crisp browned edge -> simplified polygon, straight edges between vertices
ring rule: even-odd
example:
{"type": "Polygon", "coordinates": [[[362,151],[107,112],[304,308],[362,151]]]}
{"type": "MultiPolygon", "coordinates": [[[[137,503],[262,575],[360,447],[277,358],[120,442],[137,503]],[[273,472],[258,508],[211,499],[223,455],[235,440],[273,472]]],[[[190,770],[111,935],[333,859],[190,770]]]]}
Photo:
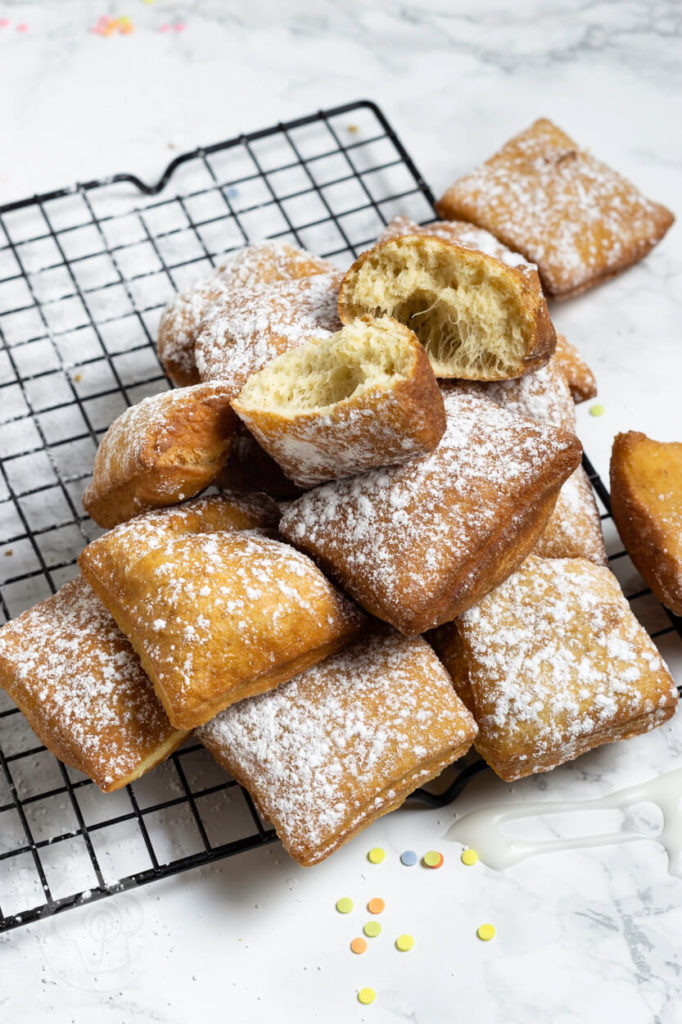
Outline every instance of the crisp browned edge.
{"type": "Polygon", "coordinates": [[[579,404],[596,396],[598,392],[595,375],[576,347],[561,333],[557,331],[557,339],[554,357],[558,369],[562,374],[569,388],[575,404],[579,404]]]}
{"type": "Polygon", "coordinates": [[[613,444],[610,463],[610,486],[612,515],[622,541],[633,563],[655,595],[662,603],[677,615],[682,615],[682,581],[664,554],[666,546],[665,534],[652,516],[648,507],[641,502],[630,478],[628,470],[628,457],[641,440],[652,441],[644,433],[636,431],[616,434],[613,444]]]}

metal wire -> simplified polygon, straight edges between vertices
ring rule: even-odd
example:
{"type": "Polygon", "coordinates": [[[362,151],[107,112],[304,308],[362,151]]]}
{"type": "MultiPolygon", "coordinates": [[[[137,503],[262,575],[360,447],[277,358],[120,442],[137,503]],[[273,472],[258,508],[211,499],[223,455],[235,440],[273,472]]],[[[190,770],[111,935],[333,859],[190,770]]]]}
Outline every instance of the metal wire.
{"type": "MultiPolygon", "coordinates": [[[[126,406],[168,386],[153,345],[160,311],[172,293],[207,270],[225,252],[265,237],[284,238],[345,265],[370,243],[397,212],[422,222],[434,218],[433,195],[379,108],[365,101],[342,106],[177,156],[153,185],[124,173],[0,206],[0,624],[52,593],[75,574],[76,555],[99,531],[83,512],[80,499],[101,433],[126,406]]],[[[273,843],[275,832],[259,816],[248,794],[222,772],[200,745],[190,742],[159,768],[116,794],[102,795],[87,778],[57,762],[39,743],[16,708],[0,695],[0,932],[232,854],[273,843]]],[[[413,799],[434,807],[451,801],[484,766],[479,762],[457,766],[444,792],[413,794],[413,799]]],[[[680,621],[664,621],[651,630],[653,636],[682,631],[680,621]]],[[[608,494],[588,462],[588,472],[608,515],[608,494]]]]}

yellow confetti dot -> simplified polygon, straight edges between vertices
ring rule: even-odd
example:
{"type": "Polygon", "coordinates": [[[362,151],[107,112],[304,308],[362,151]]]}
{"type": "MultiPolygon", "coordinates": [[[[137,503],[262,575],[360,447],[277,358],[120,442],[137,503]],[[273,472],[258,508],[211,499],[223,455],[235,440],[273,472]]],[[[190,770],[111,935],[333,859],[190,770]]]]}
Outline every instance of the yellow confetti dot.
{"type": "Polygon", "coordinates": [[[364,953],[367,949],[367,943],[365,939],[361,937],[357,937],[352,940],[350,945],[351,951],[356,954],[360,954],[364,953]]]}
{"type": "Polygon", "coordinates": [[[365,935],[371,938],[377,937],[381,933],[382,929],[381,925],[376,921],[368,921],[363,928],[363,930],[365,935]]]}
{"type": "Polygon", "coordinates": [[[439,851],[431,850],[424,855],[423,860],[424,865],[431,868],[440,868],[444,860],[443,856],[439,851]]]}
{"type": "Polygon", "coordinates": [[[368,1005],[374,1002],[376,995],[375,991],[369,987],[365,987],[360,989],[357,995],[357,998],[360,1003],[364,1005],[368,1005]]]}
{"type": "Polygon", "coordinates": [[[403,951],[408,951],[413,948],[415,941],[413,936],[407,933],[406,933],[399,936],[396,941],[395,944],[398,950],[403,951]]]}
{"type": "Polygon", "coordinates": [[[344,914],[350,913],[353,910],[354,906],[353,900],[347,897],[339,899],[336,903],[336,909],[339,913],[344,914]]]}
{"type": "Polygon", "coordinates": [[[605,407],[601,404],[597,403],[589,407],[589,413],[594,417],[599,417],[603,415],[605,411],[605,407]]]}
{"type": "Polygon", "coordinates": [[[477,935],[480,940],[485,941],[489,941],[495,937],[496,931],[493,925],[489,923],[484,923],[477,930],[477,935]]]}
{"type": "Polygon", "coordinates": [[[384,849],[376,847],[370,850],[367,856],[369,861],[374,864],[378,864],[384,861],[386,855],[384,849]]]}
{"type": "Polygon", "coordinates": [[[377,897],[370,899],[367,905],[368,911],[373,914],[378,914],[382,913],[385,908],[385,903],[383,899],[377,897]]]}
{"type": "Polygon", "coordinates": [[[360,131],[359,130],[358,126],[354,124],[349,124],[347,129],[350,134],[356,134],[360,131]]]}
{"type": "Polygon", "coordinates": [[[461,862],[467,866],[471,866],[475,865],[479,861],[479,857],[477,853],[474,849],[469,848],[464,850],[461,855],[461,862]]]}

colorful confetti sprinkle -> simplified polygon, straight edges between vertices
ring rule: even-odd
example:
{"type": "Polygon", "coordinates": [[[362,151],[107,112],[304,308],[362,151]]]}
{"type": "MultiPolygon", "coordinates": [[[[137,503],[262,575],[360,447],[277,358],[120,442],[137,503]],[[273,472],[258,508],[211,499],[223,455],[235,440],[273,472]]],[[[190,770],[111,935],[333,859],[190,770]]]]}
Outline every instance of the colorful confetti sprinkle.
{"type": "Polygon", "coordinates": [[[605,407],[601,404],[597,403],[589,407],[589,413],[594,417],[599,417],[603,415],[605,411],[605,407]]]}
{"type": "Polygon", "coordinates": [[[471,866],[475,865],[479,861],[479,857],[477,853],[474,849],[468,848],[463,851],[461,855],[461,862],[467,866],[471,866]]]}
{"type": "Polygon", "coordinates": [[[424,855],[423,860],[424,865],[430,868],[435,869],[440,868],[444,861],[443,855],[439,851],[431,850],[424,855]]]}
{"type": "Polygon", "coordinates": [[[369,921],[364,925],[363,930],[365,935],[370,938],[374,938],[381,934],[382,928],[380,923],[376,921],[369,921]]]}
{"type": "Polygon", "coordinates": [[[416,852],[412,850],[406,850],[400,855],[400,859],[401,863],[405,866],[414,866],[417,862],[418,858],[416,852]]]}
{"type": "Polygon", "coordinates": [[[382,898],[376,897],[369,900],[367,907],[368,911],[373,914],[380,914],[384,911],[385,907],[385,902],[382,898]]]}
{"type": "Polygon", "coordinates": [[[27,32],[29,28],[28,24],[22,23],[21,23],[16,26],[16,31],[22,33],[23,33],[27,32]]]}
{"type": "Polygon", "coordinates": [[[180,23],[174,23],[173,28],[175,32],[184,32],[186,27],[184,23],[178,22],[180,23]]]}
{"type": "Polygon", "coordinates": [[[349,124],[347,127],[348,132],[351,134],[356,134],[360,131],[359,130],[358,126],[354,124],[349,124]]]}
{"type": "Polygon", "coordinates": [[[483,941],[489,941],[494,938],[496,931],[493,925],[489,923],[485,923],[478,927],[477,932],[478,938],[483,941]]]}
{"type": "Polygon", "coordinates": [[[406,933],[399,936],[396,940],[395,944],[398,950],[404,952],[409,951],[413,948],[415,941],[413,936],[407,933],[406,933]]]}
{"type": "Polygon", "coordinates": [[[113,18],[103,15],[98,20],[91,30],[93,33],[105,36],[110,36],[116,34],[126,35],[134,32],[134,26],[129,17],[124,15],[117,18],[113,18]]]}
{"type": "Polygon", "coordinates": [[[367,859],[373,864],[379,864],[383,862],[385,858],[386,854],[384,849],[377,847],[371,849],[367,855],[367,859]]]}
{"type": "Polygon", "coordinates": [[[369,987],[365,987],[360,989],[357,995],[357,998],[360,1003],[364,1005],[368,1005],[374,1002],[376,997],[376,991],[369,987]]]}
{"type": "Polygon", "coordinates": [[[355,954],[363,954],[367,949],[367,943],[365,939],[361,937],[355,937],[350,944],[351,951],[355,954]]]}
{"type": "Polygon", "coordinates": [[[0,28],[4,28],[8,26],[10,21],[6,18],[2,18],[1,20],[0,18],[0,28]]]}
{"type": "Polygon", "coordinates": [[[344,897],[339,899],[336,903],[336,909],[339,913],[344,914],[350,913],[353,910],[354,906],[353,900],[347,897],[344,897]]]}

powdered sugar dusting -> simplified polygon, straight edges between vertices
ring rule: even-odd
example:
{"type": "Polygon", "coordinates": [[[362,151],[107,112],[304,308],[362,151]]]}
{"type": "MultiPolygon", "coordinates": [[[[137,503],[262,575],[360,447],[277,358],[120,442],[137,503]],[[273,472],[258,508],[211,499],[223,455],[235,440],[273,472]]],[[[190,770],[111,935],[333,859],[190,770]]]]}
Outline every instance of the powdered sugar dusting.
{"type": "Polygon", "coordinates": [[[607,558],[598,509],[590,482],[583,468],[579,467],[568,479],[561,489],[554,509],[547,526],[534,549],[534,555],[550,558],[585,558],[598,565],[607,565],[607,558]]]}
{"type": "Polygon", "coordinates": [[[455,694],[449,678],[424,640],[403,638],[393,634],[372,636],[267,693],[233,706],[198,731],[198,738],[249,788],[267,819],[272,821],[291,854],[319,860],[361,823],[371,821],[391,800],[391,791],[402,790],[407,780],[412,788],[437,770],[433,763],[447,763],[463,753],[477,731],[472,719],[455,694]]]}
{"type": "Polygon", "coordinates": [[[510,267],[514,267],[527,274],[535,274],[537,267],[522,256],[501,243],[493,234],[466,221],[438,221],[423,225],[403,216],[396,216],[388,224],[377,242],[381,242],[408,235],[423,235],[436,237],[460,245],[465,248],[479,251],[496,258],[510,267]]]}
{"type": "Polygon", "coordinates": [[[575,405],[565,380],[552,357],[546,365],[521,377],[506,381],[492,382],[482,385],[483,393],[503,407],[541,423],[546,423],[576,433],[575,405]]]}

